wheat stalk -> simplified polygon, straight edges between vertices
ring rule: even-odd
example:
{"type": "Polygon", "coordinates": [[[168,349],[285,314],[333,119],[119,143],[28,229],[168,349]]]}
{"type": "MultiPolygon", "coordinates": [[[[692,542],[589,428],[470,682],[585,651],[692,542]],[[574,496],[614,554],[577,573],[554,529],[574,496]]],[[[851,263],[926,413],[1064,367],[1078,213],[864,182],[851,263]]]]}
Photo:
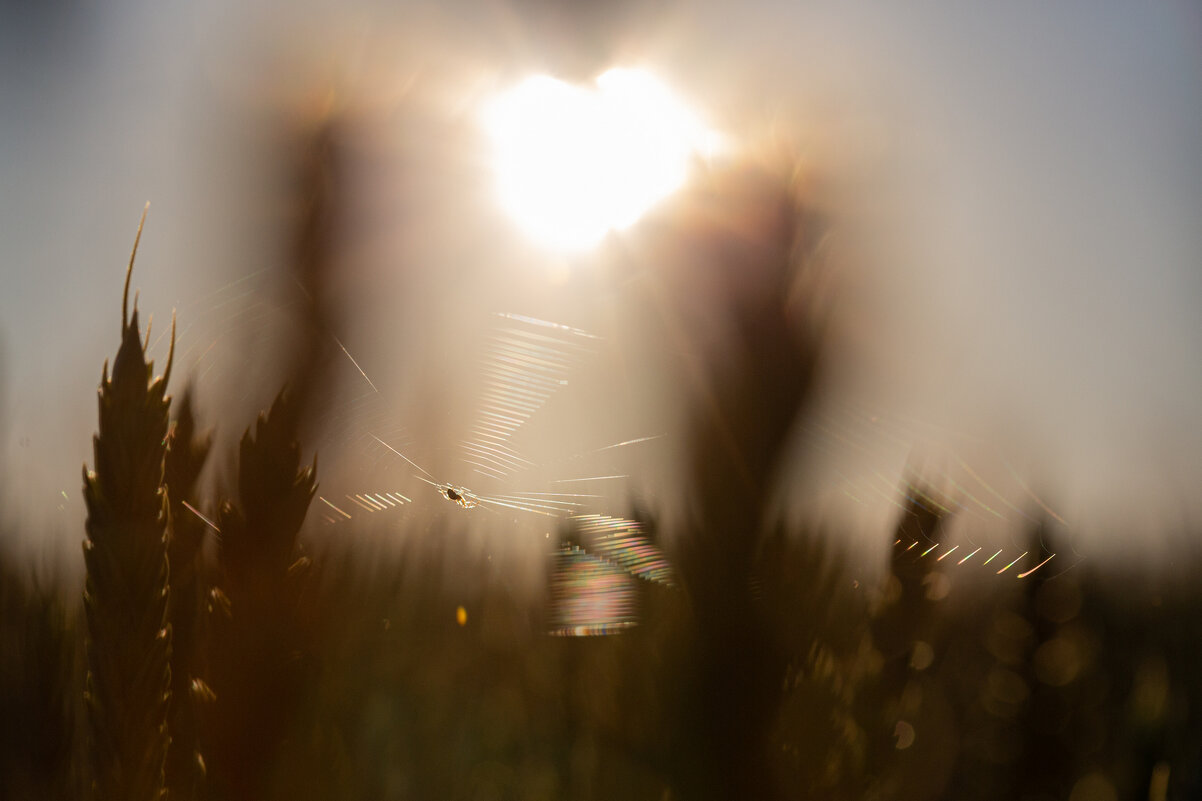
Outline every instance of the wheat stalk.
{"type": "Polygon", "coordinates": [[[84,495],[87,511],[85,543],[86,586],[84,595],[88,635],[86,697],[93,798],[103,801],[147,801],[164,797],[164,764],[168,743],[167,716],[169,695],[171,631],[167,622],[168,574],[166,531],[166,498],[161,486],[170,399],[165,395],[174,351],[174,320],[168,366],[163,376],[155,379],[140,336],[135,298],[133,316],[127,316],[129,283],[145,216],[144,210],[127,271],[122,306],[122,339],[110,375],[106,361],[99,390],[99,424],[94,440],[94,470],[84,469],[84,495]]]}
{"type": "Polygon", "coordinates": [[[205,771],[198,738],[198,699],[206,694],[199,663],[201,630],[198,624],[202,589],[199,577],[199,557],[207,524],[192,510],[199,507],[195,486],[211,450],[211,433],[197,434],[190,389],[178,400],[176,419],[168,436],[163,479],[168,489],[170,516],[168,553],[171,572],[171,592],[168,610],[173,640],[171,693],[173,698],[168,722],[171,740],[166,763],[166,785],[172,799],[193,798],[205,771]]]}
{"type": "Polygon", "coordinates": [[[316,488],[316,460],[306,467],[301,463],[297,432],[296,403],[282,391],[266,414],[260,414],[253,434],[248,428],[240,443],[237,501],[224,503],[220,511],[219,561],[225,592],[217,591],[228,614],[216,616],[212,676],[217,698],[213,716],[214,734],[209,743],[213,781],[218,792],[235,799],[259,799],[267,791],[271,766],[299,696],[301,639],[298,613],[299,591],[310,561],[298,555],[298,535],[316,488]]]}

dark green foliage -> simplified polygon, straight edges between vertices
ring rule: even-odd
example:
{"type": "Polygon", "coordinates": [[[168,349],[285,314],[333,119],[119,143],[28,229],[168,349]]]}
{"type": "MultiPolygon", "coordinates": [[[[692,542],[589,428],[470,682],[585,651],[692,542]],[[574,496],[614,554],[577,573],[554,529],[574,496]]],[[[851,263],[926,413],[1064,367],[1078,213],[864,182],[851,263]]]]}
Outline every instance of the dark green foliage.
{"type": "Polygon", "coordinates": [[[161,487],[168,420],[167,375],[154,379],[152,365],[146,361],[135,307],[131,316],[122,318],[122,340],[109,377],[106,363],[99,392],[99,425],[94,440],[94,471],[84,470],[84,496],[88,512],[84,548],[87,577],[84,597],[88,631],[86,692],[92,797],[101,801],[155,801],[163,797],[164,765],[168,744],[167,717],[170,688],[170,629],[168,625],[167,498],[161,487]]]}

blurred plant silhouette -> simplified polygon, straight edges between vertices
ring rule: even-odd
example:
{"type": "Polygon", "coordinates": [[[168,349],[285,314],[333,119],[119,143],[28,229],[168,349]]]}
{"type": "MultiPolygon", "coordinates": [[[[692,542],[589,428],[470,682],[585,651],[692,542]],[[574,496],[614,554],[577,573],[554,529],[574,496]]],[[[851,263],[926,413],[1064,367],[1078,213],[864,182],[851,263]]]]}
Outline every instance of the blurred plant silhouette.
{"type": "Polygon", "coordinates": [[[722,272],[734,298],[728,356],[702,378],[691,431],[687,489],[692,513],[676,541],[675,560],[691,614],[686,670],[676,678],[686,686],[677,715],[674,782],[685,798],[780,797],[771,762],[770,740],[790,657],[753,594],[756,564],[769,524],[767,506],[791,430],[813,388],[817,344],[794,329],[786,304],[798,264],[811,256],[822,232],[816,216],[798,209],[789,188],[774,175],[734,175],[733,186],[716,183],[714,205],[719,212],[700,233],[705,248],[718,252],[713,268],[722,272]]]}
{"type": "Polygon", "coordinates": [[[310,581],[311,560],[303,554],[299,536],[316,490],[317,457],[310,466],[303,466],[300,442],[312,416],[312,400],[330,360],[329,306],[323,302],[328,288],[333,210],[331,202],[330,128],[319,124],[303,145],[298,173],[298,210],[292,255],[293,277],[307,301],[286,361],[290,364],[289,389],[281,389],[270,407],[240,439],[235,497],[222,503],[218,516],[218,585],[212,589],[212,688],[215,693],[206,748],[212,753],[211,783],[219,798],[258,800],[270,791],[276,763],[306,689],[310,666],[309,627],[301,605],[310,581]]]}

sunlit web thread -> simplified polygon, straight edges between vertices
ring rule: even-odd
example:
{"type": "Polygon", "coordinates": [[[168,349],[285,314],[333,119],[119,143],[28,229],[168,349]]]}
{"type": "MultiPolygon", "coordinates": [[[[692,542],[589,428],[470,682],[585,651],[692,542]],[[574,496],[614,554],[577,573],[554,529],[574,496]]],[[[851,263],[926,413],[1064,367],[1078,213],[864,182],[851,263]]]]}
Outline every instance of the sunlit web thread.
{"type": "Polygon", "coordinates": [[[957,565],[962,565],[974,556],[981,550],[983,546],[978,546],[978,547],[960,559],[957,563],[957,565]]]}
{"type": "Polygon", "coordinates": [[[369,385],[373,392],[378,393],[379,389],[372,381],[364,370],[338,337],[331,335],[337,345],[359,373],[366,383],[369,385]]]}
{"type": "MultiPolygon", "coordinates": [[[[870,483],[866,486],[869,492],[878,496],[888,503],[894,505],[905,514],[910,515],[914,514],[913,510],[908,509],[895,498],[891,495],[887,493],[870,483]]],[[[859,489],[858,485],[851,481],[841,470],[834,468],[833,473],[842,479],[847,486],[859,489]]]]}
{"type": "MultiPolygon", "coordinates": [[[[594,514],[572,514],[571,519],[584,546],[570,545],[557,554],[556,573],[552,580],[550,633],[562,636],[585,636],[615,633],[637,624],[637,597],[630,579],[636,578],[670,587],[674,586],[673,571],[666,558],[643,534],[637,521],[594,514]]],[[[544,492],[520,494],[474,495],[465,489],[415,475],[466,510],[480,504],[556,517],[571,513],[582,504],[579,499],[597,497],[592,495],[544,492]]],[[[398,456],[424,472],[406,456],[389,447],[398,456]]]]}
{"type": "MultiPolygon", "coordinates": [[[[481,503],[501,506],[551,516],[563,516],[584,505],[577,501],[551,500],[556,497],[569,497],[579,499],[601,499],[609,496],[596,494],[560,492],[552,493],[527,491],[523,493],[494,493],[477,495],[481,503]]],[[[606,451],[659,439],[666,435],[659,434],[631,439],[593,449],[555,462],[552,466],[568,461],[572,461],[606,451]]],[[[551,484],[568,484],[609,480],[619,480],[629,478],[627,474],[612,474],[610,475],[581,477],[552,480],[551,484]]],[[[494,477],[487,473],[476,471],[487,477],[494,477]]]]}
{"type": "Polygon", "coordinates": [[[259,338],[269,322],[277,322],[283,314],[299,305],[299,301],[294,299],[290,300],[273,301],[262,299],[254,302],[244,308],[232,313],[218,323],[217,340],[236,332],[251,340],[259,338]]]}
{"type": "Polygon", "coordinates": [[[377,431],[391,438],[397,438],[403,428],[393,424],[387,405],[379,394],[367,390],[330,408],[323,423],[326,441],[338,443],[350,441],[361,435],[362,430],[377,431]]]}
{"type": "Polygon", "coordinates": [[[331,509],[338,513],[343,519],[350,519],[353,517],[348,513],[322,496],[319,496],[319,501],[323,503],[331,509]]]}
{"type": "MultiPolygon", "coordinates": [[[[218,366],[232,363],[228,357],[230,348],[261,340],[266,329],[273,329],[297,307],[306,301],[295,293],[282,292],[274,278],[272,269],[262,268],[231,280],[202,295],[177,306],[187,323],[179,338],[180,361],[200,381],[218,366]]],[[[240,382],[244,390],[237,402],[245,401],[255,389],[257,382],[240,382]]]]}
{"type": "MultiPolygon", "coordinates": [[[[942,562],[960,548],[960,544],[951,545],[940,553],[941,543],[932,541],[925,533],[920,531],[922,537],[927,543],[915,538],[900,538],[894,541],[895,561],[921,544],[925,547],[913,559],[917,561],[933,555],[934,562],[942,562]]],[[[953,514],[953,511],[940,505],[931,498],[930,487],[917,485],[907,480],[903,485],[905,494],[911,503],[927,502],[944,515],[953,514]]],[[[1057,554],[1049,551],[1040,533],[1039,539],[1044,552],[1048,554],[1043,560],[1023,570],[1016,571],[1015,575],[1020,579],[1027,578],[1038,571],[1054,559],[1057,554]]],[[[1029,555],[1029,551],[1024,550],[1015,557],[1003,556],[1002,561],[1006,563],[994,572],[1000,577],[1029,555]]],[[[983,549],[980,545],[953,563],[957,568],[966,563],[983,549]]],[[[1004,553],[1005,549],[1000,548],[981,563],[985,567],[1004,553]]],[[[1075,567],[1076,562],[1057,575],[1075,567]]],[[[970,539],[968,547],[976,545],[970,539]]]]}
{"type": "Polygon", "coordinates": [[[666,437],[668,435],[662,433],[638,437],[607,445],[596,448],[568,457],[561,461],[573,461],[607,451],[653,441],[666,437]]]}
{"type": "MultiPolygon", "coordinates": [[[[488,388],[474,434],[477,438],[461,442],[466,460],[482,473],[498,479],[515,470],[534,466],[510,447],[507,440],[563,385],[580,357],[590,351],[596,336],[577,328],[515,314],[499,314],[504,323],[494,337],[482,371],[488,388]]],[[[262,270],[231,281],[190,304],[189,333],[195,324],[197,336],[189,337],[185,353],[200,351],[195,363],[202,362],[233,329],[253,338],[262,326],[300,300],[277,300],[274,285],[266,281],[266,271],[262,270]],[[196,325],[197,320],[209,321],[209,325],[196,325]]],[[[322,426],[327,438],[343,442],[365,427],[394,433],[383,425],[388,417],[379,388],[339,338],[334,342],[368,390],[330,407],[322,426]]],[[[597,497],[592,495],[563,493],[559,499],[536,493],[478,495],[448,482],[432,481],[443,497],[463,493],[493,507],[560,517],[576,512],[581,504],[562,497],[597,497]]],[[[365,491],[345,494],[336,504],[322,496],[328,521],[340,522],[360,513],[380,512],[410,500],[398,493],[365,491]]],[[[422,474],[431,474],[395,449],[389,448],[422,474]]],[[[581,480],[610,480],[622,477],[610,474],[581,480]]],[[[646,439],[641,438],[596,449],[619,447],[646,439]]],[[[210,359],[205,373],[219,362],[210,359]]],[[[337,381],[331,383],[330,392],[336,392],[337,381]]],[[[381,437],[369,435],[379,445],[381,437]]]]}
{"type": "MultiPolygon", "coordinates": [[[[545,404],[552,395],[567,384],[580,359],[591,352],[597,336],[577,328],[517,314],[499,313],[497,317],[501,322],[490,338],[480,367],[483,389],[474,425],[468,438],[458,441],[462,462],[478,475],[493,481],[508,481],[513,473],[537,466],[512,448],[510,440],[545,404]]],[[[576,493],[507,493],[475,491],[437,479],[426,470],[419,467],[425,478],[417,477],[437,488],[444,497],[468,495],[482,506],[560,517],[575,511],[581,505],[578,501],[564,499],[587,497],[576,493]]],[[[629,443],[618,443],[605,448],[618,447],[629,443]]],[[[401,454],[404,459],[415,466],[410,458],[401,454]]]]}
{"type": "Polygon", "coordinates": [[[1051,554],[1041,562],[1023,573],[1018,574],[1018,578],[1025,578],[1044,566],[1053,559],[1057,554],[1051,554]]]}
{"type": "Polygon", "coordinates": [[[836,463],[852,455],[858,460],[852,467],[832,467],[829,472],[841,494],[859,505],[875,499],[905,509],[892,495],[892,482],[880,473],[879,465],[908,458],[916,444],[928,440],[960,444],[946,449],[950,461],[948,469],[923,468],[931,487],[921,505],[934,506],[938,511],[953,510],[958,514],[1010,522],[1012,517],[1034,523],[1037,519],[1008,496],[1021,495],[1037,503],[1053,519],[1064,519],[1042,499],[1035,495],[1009,463],[999,454],[995,458],[1015,484],[1010,491],[986,480],[981,471],[960,454],[961,446],[985,447],[987,443],[980,438],[935,424],[873,409],[862,403],[846,402],[819,412],[800,426],[800,441],[805,449],[836,463]]]}
{"type": "Polygon", "coordinates": [[[1007,520],[1004,516],[980,500],[948,474],[943,474],[955,490],[994,517],[1000,520],[1007,520]]]}
{"type": "Polygon", "coordinates": [[[331,366],[330,380],[323,383],[321,393],[314,403],[321,411],[321,418],[319,451],[336,453],[347,447],[358,449],[373,456],[378,466],[383,450],[371,437],[368,432],[374,432],[390,441],[408,444],[407,429],[396,420],[394,405],[384,395],[368,386],[358,374],[358,370],[348,359],[338,358],[331,366]]]}
{"type": "Polygon", "coordinates": [[[1041,509],[1066,528],[1071,528],[1067,522],[1044,502],[1039,496],[1035,494],[1008,461],[1003,460],[1006,467],[1015,481],[1037,504],[1041,509]]]}
{"type": "Polygon", "coordinates": [[[336,505],[324,497],[319,498],[323,503],[346,519],[353,519],[353,515],[345,511],[345,508],[355,508],[370,513],[386,511],[412,503],[411,499],[398,492],[384,491],[376,492],[345,493],[343,499],[353,505],[344,508],[336,505]]]}
{"type": "MultiPolygon", "coordinates": [[[[181,364],[187,366],[190,371],[198,370],[216,346],[232,332],[245,330],[247,321],[271,306],[264,298],[261,285],[265,270],[258,270],[224,285],[202,297],[186,303],[176,303],[182,319],[188,321],[178,335],[177,344],[181,364]]],[[[206,374],[216,363],[211,361],[205,367],[206,374]]]]}
{"type": "Polygon", "coordinates": [[[982,520],[986,519],[980,512],[964,503],[962,495],[958,497],[936,486],[939,481],[951,483],[950,475],[940,472],[935,476],[935,481],[918,484],[908,480],[904,483],[909,493],[919,495],[929,504],[933,504],[942,515],[965,515],[982,520]]]}
{"type": "MultiPolygon", "coordinates": [[[[999,576],[1004,574],[1029,555],[1029,551],[1024,551],[1012,558],[1005,553],[1005,549],[998,549],[981,563],[984,567],[1000,557],[1007,564],[994,572],[999,576]]],[[[1049,564],[1058,554],[1050,553],[1046,558],[1027,569],[1013,574],[1020,579],[1027,578],[1049,564]]],[[[893,543],[899,557],[919,546],[919,540],[898,540],[893,543]]],[[[954,568],[963,565],[979,553],[983,549],[982,545],[951,564],[954,568]]],[[[938,552],[939,544],[935,544],[922,551],[915,559],[919,560],[931,554],[938,552]]],[[[1081,557],[1063,570],[1047,578],[1050,580],[1059,576],[1077,566],[1085,557],[1081,557]]],[[[940,561],[949,556],[961,546],[955,545],[936,557],[935,561],[940,561]]]]}
{"type": "Polygon", "coordinates": [[[220,535],[220,528],[208,517],[202,513],[186,501],[181,501],[182,505],[203,522],[220,535]]]}
{"type": "Polygon", "coordinates": [[[498,313],[497,318],[503,321],[491,336],[480,366],[483,388],[476,421],[468,437],[459,442],[464,461],[483,475],[495,479],[504,479],[514,472],[532,467],[533,463],[523,457],[512,448],[510,440],[546,403],[555,392],[568,384],[569,377],[581,357],[591,351],[596,336],[569,326],[510,313],[498,313]]]}
{"type": "MultiPolygon", "coordinates": [[[[264,268],[230,281],[182,307],[189,320],[182,343],[183,362],[198,368],[231,333],[251,341],[260,337],[264,326],[296,307],[308,303],[308,293],[294,277],[298,292],[281,292],[269,269],[264,268]],[[193,362],[189,360],[199,351],[193,362]]],[[[328,448],[330,442],[340,442],[356,424],[361,427],[382,428],[380,406],[369,417],[362,394],[354,393],[348,401],[341,396],[356,384],[372,395],[379,395],[379,388],[337,334],[330,331],[329,338],[356,382],[335,380],[317,389],[316,406],[330,410],[323,417],[323,442],[318,447],[328,448]]],[[[218,359],[209,359],[199,377],[204,377],[217,365],[218,359]]],[[[255,382],[243,382],[249,391],[255,382]]]]}
{"type": "Polygon", "coordinates": [[[374,440],[396,456],[400,458],[426,476],[431,480],[435,480],[435,476],[410,459],[396,447],[390,444],[375,434],[367,434],[374,440]]]}
{"type": "MultiPolygon", "coordinates": [[[[902,496],[916,507],[941,517],[950,514],[950,510],[935,502],[928,493],[912,484],[903,482],[902,496]]],[[[873,473],[883,486],[892,487],[890,480],[876,469],[873,473]]]]}
{"type": "Polygon", "coordinates": [[[848,420],[849,424],[864,428],[870,428],[898,444],[908,448],[914,441],[933,437],[980,445],[985,443],[981,438],[952,428],[895,412],[884,412],[861,402],[849,401],[842,404],[834,413],[840,414],[848,420]]]}
{"type": "MultiPolygon", "coordinates": [[[[485,484],[510,484],[514,473],[539,466],[514,449],[508,440],[527,423],[556,391],[565,386],[581,358],[590,353],[598,337],[580,329],[521,315],[500,313],[480,368],[483,391],[469,436],[456,442],[462,464],[473,474],[487,479],[485,484]]],[[[580,499],[600,497],[594,494],[565,492],[556,493],[520,492],[513,489],[483,491],[467,476],[435,475],[408,453],[414,442],[401,426],[393,426],[387,433],[376,426],[362,435],[371,442],[375,460],[370,471],[379,471],[385,458],[399,459],[417,472],[411,475],[467,510],[480,506],[498,511],[509,510],[562,518],[581,509],[580,499]]],[[[358,419],[361,423],[364,412],[347,405],[341,411],[338,439],[354,436],[345,429],[358,419]]],[[[387,405],[381,394],[374,391],[362,393],[353,403],[378,408],[387,405]]],[[[642,437],[603,446],[587,453],[595,453],[656,438],[642,437]]],[[[614,480],[625,476],[612,474],[567,480],[614,480]]]]}
{"type": "MultiPolygon", "coordinates": [[[[896,490],[895,486],[876,469],[863,470],[863,475],[854,478],[838,467],[831,465],[826,469],[838,480],[840,491],[857,504],[864,504],[864,498],[870,495],[898,508],[906,515],[915,515],[914,510],[899,502],[893,495],[896,490]]],[[[859,437],[849,436],[819,421],[811,420],[802,424],[802,443],[808,452],[817,452],[834,463],[839,455],[837,444],[841,444],[873,461],[876,457],[873,450],[859,437]]]]}
{"type": "Polygon", "coordinates": [[[614,474],[610,475],[594,476],[552,480],[551,484],[562,484],[588,482],[611,480],[620,480],[629,478],[629,474],[614,474]]]}
{"type": "MultiPolygon", "coordinates": [[[[557,577],[553,579],[552,633],[564,635],[604,634],[623,630],[636,623],[637,599],[632,578],[674,587],[671,565],[643,534],[637,521],[580,513],[585,501],[602,497],[592,493],[495,491],[480,492],[452,483],[426,469],[390,439],[373,432],[369,435],[383,457],[385,452],[417,471],[411,475],[469,513],[474,510],[510,511],[572,519],[584,546],[572,546],[557,555],[557,577]]],[[[490,479],[507,481],[513,473],[535,466],[512,447],[509,440],[539,411],[553,394],[566,385],[579,360],[591,351],[595,337],[579,329],[507,313],[498,317],[505,321],[491,337],[480,371],[484,389],[471,435],[458,443],[463,463],[490,479]]],[[[648,442],[664,435],[654,434],[603,445],[568,460],[648,442]]],[[[346,497],[364,513],[380,510],[380,495],[357,493],[346,497]]],[[[614,480],[625,476],[613,474],[565,480],[614,480]]]]}
{"type": "Polygon", "coordinates": [[[547,493],[528,492],[509,494],[492,493],[481,497],[488,501],[496,502],[523,503],[532,508],[539,508],[557,512],[570,513],[584,505],[578,500],[565,500],[561,498],[596,498],[601,496],[591,495],[561,494],[557,497],[547,493]]]}
{"type": "Polygon", "coordinates": [[[413,474],[414,478],[434,488],[443,498],[452,502],[464,509],[473,509],[480,506],[519,511],[551,517],[564,517],[581,504],[574,501],[561,500],[568,497],[596,497],[566,493],[539,493],[489,494],[479,493],[460,485],[438,480],[434,475],[416,463],[394,446],[374,435],[370,435],[376,442],[424,475],[413,474]]]}
{"type": "MultiPolygon", "coordinates": [[[[339,349],[362,379],[374,393],[379,393],[379,389],[371,379],[363,368],[336,334],[330,330],[327,335],[339,349]]],[[[298,276],[293,276],[294,285],[310,304],[314,301],[312,295],[298,276]]]]}

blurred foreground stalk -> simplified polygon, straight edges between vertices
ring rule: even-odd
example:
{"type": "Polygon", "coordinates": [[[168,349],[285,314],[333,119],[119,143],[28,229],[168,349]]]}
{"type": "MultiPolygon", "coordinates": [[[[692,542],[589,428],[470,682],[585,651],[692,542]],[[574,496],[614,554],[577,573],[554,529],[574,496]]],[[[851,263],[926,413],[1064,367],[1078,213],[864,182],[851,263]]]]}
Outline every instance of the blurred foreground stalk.
{"type": "Polygon", "coordinates": [[[799,318],[794,307],[800,281],[815,269],[814,257],[824,229],[818,217],[800,206],[793,187],[777,174],[750,169],[718,178],[691,210],[684,254],[701,281],[711,281],[729,332],[725,352],[704,354],[694,373],[696,396],[689,439],[688,486],[691,514],[677,541],[679,573],[693,619],[688,668],[674,735],[685,747],[675,759],[673,782],[688,799],[775,798],[781,795],[774,776],[771,738],[789,658],[753,590],[757,561],[770,521],[768,507],[790,433],[805,403],[812,397],[818,353],[816,320],[799,318]]]}
{"type": "Polygon", "coordinates": [[[320,418],[317,408],[335,350],[335,316],[330,298],[340,172],[337,124],[325,118],[302,131],[295,170],[297,193],[288,275],[305,296],[286,360],[288,367],[287,387],[244,433],[239,448],[236,497],[220,506],[218,559],[221,585],[212,591],[211,677],[216,696],[207,748],[211,758],[209,787],[221,798],[255,801],[279,792],[280,783],[287,784],[286,742],[299,726],[297,715],[312,687],[308,676],[312,662],[311,627],[301,603],[311,583],[309,558],[301,554],[300,533],[316,489],[316,454],[311,465],[301,463],[301,446],[320,418]]]}

